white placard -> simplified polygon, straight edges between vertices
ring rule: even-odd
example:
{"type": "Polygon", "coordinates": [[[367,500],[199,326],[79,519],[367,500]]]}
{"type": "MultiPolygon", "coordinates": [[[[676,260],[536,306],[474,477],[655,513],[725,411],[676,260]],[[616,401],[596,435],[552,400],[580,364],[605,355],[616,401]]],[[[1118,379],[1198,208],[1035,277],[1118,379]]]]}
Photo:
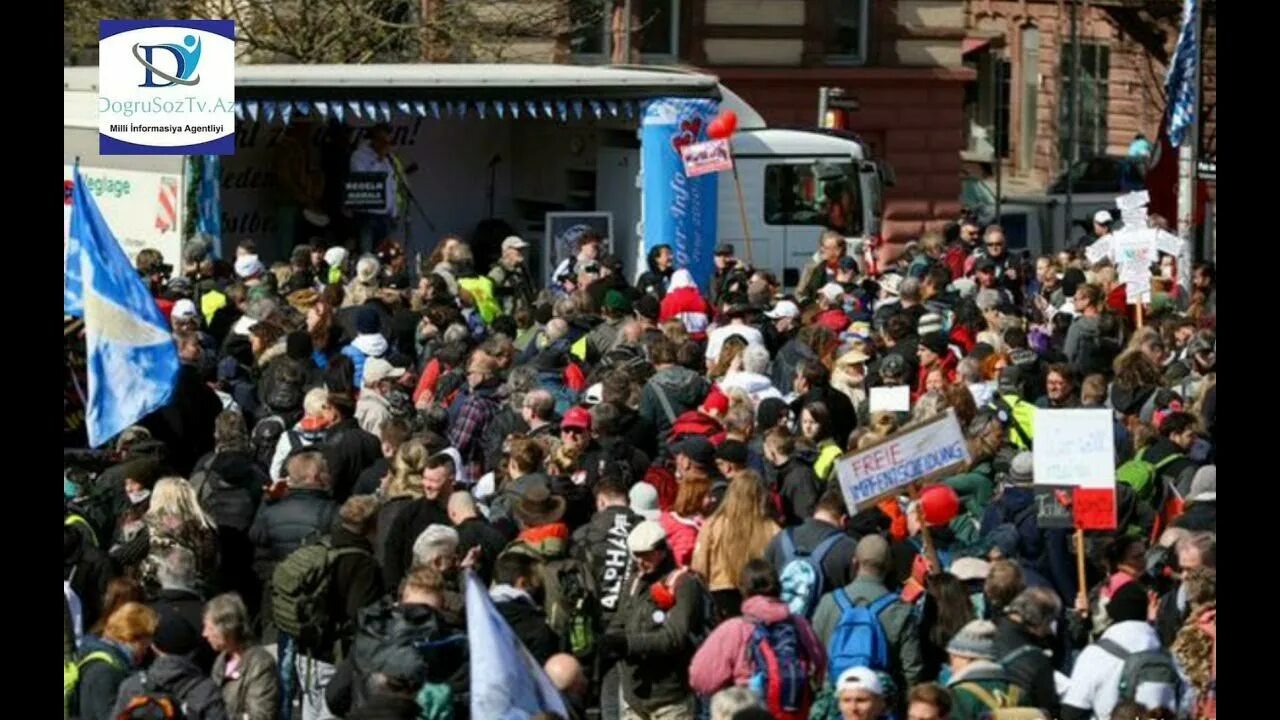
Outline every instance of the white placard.
{"type": "Polygon", "coordinates": [[[1121,276],[1135,276],[1139,273],[1149,275],[1150,266],[1156,261],[1156,246],[1154,233],[1149,230],[1129,230],[1114,234],[1112,246],[1114,259],[1121,272],[1121,276]]]}
{"type": "Polygon", "coordinates": [[[910,412],[910,389],[907,385],[889,387],[874,387],[870,389],[869,408],[871,412],[910,412]]]}
{"type": "Polygon", "coordinates": [[[970,459],[965,438],[953,410],[948,409],[947,413],[891,436],[882,442],[840,458],[835,464],[841,489],[850,514],[855,514],[863,506],[916,480],[953,472],[968,466],[970,459]]]}
{"type": "Polygon", "coordinates": [[[1149,274],[1147,276],[1125,280],[1126,302],[1130,305],[1136,305],[1140,303],[1147,304],[1151,301],[1151,278],[1149,274]]]}
{"type": "Polygon", "coordinates": [[[1149,193],[1145,190],[1141,190],[1117,196],[1116,201],[1116,206],[1123,211],[1135,210],[1149,205],[1149,193]]]}
{"type": "MultiPolygon", "coordinates": [[[[185,196],[182,179],[178,174],[170,174],[89,167],[82,165],[79,171],[105,220],[131,262],[142,249],[151,248],[160,251],[165,262],[181,269],[182,235],[185,196]]],[[[64,249],[69,231],[69,205],[64,202],[64,249]]],[[[64,186],[73,180],[73,165],[64,165],[64,186]]]]}
{"type": "Polygon", "coordinates": [[[1147,229],[1149,225],[1148,213],[1144,207],[1133,211],[1122,211],[1121,216],[1121,221],[1126,229],[1147,229]]]}
{"type": "Polygon", "coordinates": [[[1107,409],[1038,409],[1035,413],[1034,484],[1113,489],[1115,484],[1115,465],[1112,411],[1107,409]]]}
{"type": "Polygon", "coordinates": [[[1181,240],[1176,236],[1164,230],[1155,229],[1154,233],[1156,249],[1160,252],[1176,256],[1181,249],[1181,240]]]}
{"type": "Polygon", "coordinates": [[[1097,240],[1086,248],[1086,258],[1090,264],[1097,263],[1112,256],[1112,235],[1107,235],[1097,240]]]}

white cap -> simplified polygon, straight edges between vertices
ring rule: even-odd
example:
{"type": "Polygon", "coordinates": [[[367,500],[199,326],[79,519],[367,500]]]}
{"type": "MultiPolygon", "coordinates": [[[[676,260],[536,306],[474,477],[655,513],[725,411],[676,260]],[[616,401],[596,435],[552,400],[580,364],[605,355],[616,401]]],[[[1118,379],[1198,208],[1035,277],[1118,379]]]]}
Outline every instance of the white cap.
{"type": "Polygon", "coordinates": [[[773,310],[764,313],[766,317],[773,319],[795,318],[800,316],[800,311],[797,305],[793,302],[789,300],[782,300],[775,306],[773,310]]]}
{"type": "Polygon", "coordinates": [[[197,317],[197,310],[193,301],[187,298],[183,298],[176,301],[171,312],[172,319],[188,319],[197,317]]]}
{"type": "Polygon", "coordinates": [[[630,509],[648,520],[653,521],[657,520],[660,515],[658,491],[652,484],[646,482],[638,482],[629,490],[629,503],[630,509]]]}
{"type": "Polygon", "coordinates": [[[598,405],[602,400],[602,395],[603,387],[602,383],[597,383],[587,388],[583,401],[588,405],[598,405]]]}
{"type": "Polygon", "coordinates": [[[510,249],[525,249],[530,245],[519,237],[512,235],[504,239],[501,246],[503,251],[510,249]]]}
{"type": "Polygon", "coordinates": [[[858,666],[846,670],[840,675],[835,687],[838,696],[846,690],[863,689],[879,697],[884,697],[884,688],[876,672],[865,666],[858,666]]]}
{"type": "Polygon", "coordinates": [[[1103,209],[1096,212],[1093,218],[1093,222],[1097,224],[1110,226],[1113,222],[1113,218],[1111,214],[1108,210],[1103,209]]]}
{"type": "Polygon", "coordinates": [[[894,273],[890,273],[882,276],[879,282],[880,288],[888,294],[897,297],[900,293],[900,286],[903,279],[901,275],[894,273]]]}
{"type": "Polygon", "coordinates": [[[344,247],[334,246],[326,250],[323,256],[325,263],[332,267],[342,265],[347,260],[347,251],[344,247]]]}
{"type": "Polygon", "coordinates": [[[235,262],[234,269],[237,275],[242,278],[250,278],[264,273],[266,269],[257,255],[250,254],[239,257],[235,262]]]}
{"type": "Polygon", "coordinates": [[[364,364],[363,381],[364,385],[371,386],[385,379],[393,379],[401,377],[406,373],[405,369],[393,366],[387,361],[381,358],[368,358],[364,364]]]}
{"type": "Polygon", "coordinates": [[[666,532],[658,522],[651,520],[645,520],[637,525],[628,536],[627,546],[630,553],[638,553],[651,551],[663,544],[666,540],[666,532]]]}
{"type": "Polygon", "coordinates": [[[844,296],[844,290],[842,286],[836,283],[827,283],[819,291],[822,296],[829,302],[833,303],[839,301],[844,296]]]}

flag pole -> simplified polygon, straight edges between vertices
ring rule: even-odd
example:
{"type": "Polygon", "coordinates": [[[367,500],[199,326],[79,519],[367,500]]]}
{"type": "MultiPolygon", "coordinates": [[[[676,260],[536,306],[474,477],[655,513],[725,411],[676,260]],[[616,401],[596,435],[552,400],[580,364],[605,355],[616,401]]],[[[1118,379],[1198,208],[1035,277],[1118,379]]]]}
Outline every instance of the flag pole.
{"type": "MultiPolygon", "coordinates": [[[[1191,289],[1191,259],[1194,253],[1194,232],[1195,178],[1196,156],[1199,141],[1201,66],[1201,58],[1203,27],[1203,11],[1195,0],[1186,0],[1196,14],[1190,21],[1195,29],[1194,61],[1191,104],[1193,116],[1179,150],[1179,174],[1177,227],[1181,245],[1177,260],[1178,281],[1184,293],[1189,297],[1191,289]]],[[[1172,96],[1168,101],[1173,102],[1172,96]]]]}

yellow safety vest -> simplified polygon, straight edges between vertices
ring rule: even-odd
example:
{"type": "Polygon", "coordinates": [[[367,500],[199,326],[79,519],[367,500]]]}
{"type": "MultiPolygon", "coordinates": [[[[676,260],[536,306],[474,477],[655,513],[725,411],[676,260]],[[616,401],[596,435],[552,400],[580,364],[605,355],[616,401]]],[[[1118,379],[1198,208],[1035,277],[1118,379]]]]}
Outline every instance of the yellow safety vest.
{"type": "Polygon", "coordinates": [[[501,313],[501,308],[494,296],[492,280],[484,276],[473,276],[458,279],[459,287],[465,290],[472,296],[475,308],[480,314],[482,319],[487,326],[501,313]]]}

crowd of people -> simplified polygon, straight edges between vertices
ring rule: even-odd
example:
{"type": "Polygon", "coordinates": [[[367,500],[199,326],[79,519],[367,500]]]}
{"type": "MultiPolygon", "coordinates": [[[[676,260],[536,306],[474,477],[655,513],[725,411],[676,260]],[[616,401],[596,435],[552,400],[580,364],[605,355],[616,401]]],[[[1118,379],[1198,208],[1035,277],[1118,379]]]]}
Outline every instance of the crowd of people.
{"type": "Polygon", "coordinates": [[[839,233],[827,233],[794,293],[718,246],[713,278],[694,278],[660,245],[633,285],[595,236],[542,288],[524,266],[525,241],[508,237],[493,267],[477,267],[465,241],[449,236],[415,268],[394,240],[359,258],[340,247],[298,247],[288,262],[267,266],[247,241],[225,262],[193,241],[175,273],[152,251],[138,257],[138,269],[171,323],[182,365],[171,401],[98,451],[67,451],[64,463],[64,716],[92,720],[147,717],[254,720],[470,718],[472,693],[464,585],[474,575],[576,720],[784,719],[907,720],[1216,718],[1216,291],[1213,265],[1199,264],[1186,294],[1163,257],[1140,316],[1109,260],[1089,264],[1080,250],[1032,259],[1011,255],[1001,228],[963,219],[870,275],[839,233]],[[1118,530],[1088,532],[1078,547],[1070,529],[1040,527],[1033,465],[1037,409],[1108,408],[1114,419],[1118,530]],[[953,475],[851,509],[839,487],[839,458],[946,412],[957,418],[972,461],[953,475]],[[872,388],[908,386],[909,411],[872,409],[872,388]]]}

